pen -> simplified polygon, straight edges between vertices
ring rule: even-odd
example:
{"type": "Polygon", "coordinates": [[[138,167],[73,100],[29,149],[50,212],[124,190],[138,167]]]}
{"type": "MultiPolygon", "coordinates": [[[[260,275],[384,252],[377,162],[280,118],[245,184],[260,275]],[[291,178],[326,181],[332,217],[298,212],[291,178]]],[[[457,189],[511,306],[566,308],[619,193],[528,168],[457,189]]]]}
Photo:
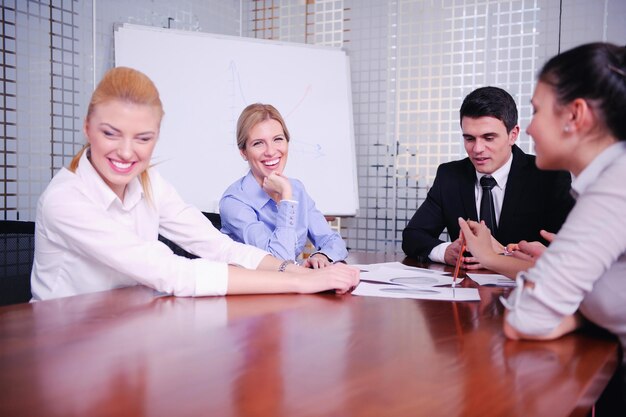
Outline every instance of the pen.
{"type": "Polygon", "coordinates": [[[453,275],[452,289],[453,288],[454,288],[456,284],[456,280],[458,276],[460,269],[462,257],[464,253],[466,248],[466,244],[465,239],[463,234],[461,234],[461,249],[456,263],[455,268],[453,275]]]}

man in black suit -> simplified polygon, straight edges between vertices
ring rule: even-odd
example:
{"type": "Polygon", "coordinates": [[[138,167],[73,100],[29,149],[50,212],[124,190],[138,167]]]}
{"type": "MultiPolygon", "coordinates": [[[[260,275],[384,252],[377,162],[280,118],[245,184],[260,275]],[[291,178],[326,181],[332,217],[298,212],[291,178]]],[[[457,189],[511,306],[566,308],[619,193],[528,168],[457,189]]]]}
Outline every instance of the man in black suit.
{"type": "MultiPolygon", "coordinates": [[[[469,158],[441,164],[426,198],[404,230],[402,246],[406,256],[450,264],[455,264],[460,252],[460,245],[458,218],[478,220],[483,192],[480,181],[483,176],[494,178],[496,184],[491,191],[495,224],[491,233],[500,244],[516,243],[522,240],[543,241],[538,232],[543,229],[556,234],[575,202],[569,193],[571,178],[568,172],[556,171],[540,171],[535,164],[535,156],[525,154],[515,143],[520,131],[516,106],[512,97],[504,90],[494,87],[483,87],[472,92],[464,100],[460,110],[460,121],[465,148],[469,158]],[[444,242],[438,238],[446,227],[452,242],[444,242]]],[[[465,256],[462,263],[465,268],[476,269],[481,267],[472,256],[465,256]]]]}

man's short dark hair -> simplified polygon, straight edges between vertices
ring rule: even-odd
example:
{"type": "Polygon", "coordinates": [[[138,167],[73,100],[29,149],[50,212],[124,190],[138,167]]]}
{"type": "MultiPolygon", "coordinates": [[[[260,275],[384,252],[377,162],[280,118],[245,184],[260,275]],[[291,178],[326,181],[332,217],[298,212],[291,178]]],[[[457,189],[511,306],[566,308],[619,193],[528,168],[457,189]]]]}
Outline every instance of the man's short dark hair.
{"type": "Polygon", "coordinates": [[[460,121],[465,117],[475,118],[486,117],[493,117],[502,121],[506,128],[508,134],[517,125],[518,115],[516,104],[511,95],[503,89],[496,87],[489,86],[478,88],[465,97],[460,109],[460,121]]]}

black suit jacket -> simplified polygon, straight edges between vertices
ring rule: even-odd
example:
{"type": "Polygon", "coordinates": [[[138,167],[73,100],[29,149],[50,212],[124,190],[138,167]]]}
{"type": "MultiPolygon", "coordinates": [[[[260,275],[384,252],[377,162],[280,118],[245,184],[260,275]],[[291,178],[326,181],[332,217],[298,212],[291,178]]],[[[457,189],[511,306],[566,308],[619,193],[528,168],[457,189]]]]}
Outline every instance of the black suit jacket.
{"type": "MultiPolygon", "coordinates": [[[[526,154],[514,144],[512,149],[513,159],[507,182],[497,230],[495,237],[501,244],[516,243],[521,240],[536,241],[543,241],[539,234],[541,229],[557,233],[575,202],[570,194],[571,177],[569,173],[562,171],[540,171],[535,164],[535,156],[526,154]]],[[[438,238],[446,227],[451,240],[457,240],[460,230],[458,218],[477,220],[475,196],[476,171],[469,158],[465,159],[442,164],[438,168],[435,180],[424,201],[403,231],[402,249],[407,256],[419,259],[427,258],[433,248],[443,242],[438,238]]]]}

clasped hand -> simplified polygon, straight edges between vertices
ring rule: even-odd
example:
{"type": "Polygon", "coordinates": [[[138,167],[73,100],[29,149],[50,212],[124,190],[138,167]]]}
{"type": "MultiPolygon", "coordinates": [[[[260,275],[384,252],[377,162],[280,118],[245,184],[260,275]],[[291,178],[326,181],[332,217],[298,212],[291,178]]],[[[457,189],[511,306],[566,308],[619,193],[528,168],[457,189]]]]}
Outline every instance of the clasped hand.
{"type": "Polygon", "coordinates": [[[303,264],[304,267],[315,269],[323,268],[328,266],[332,264],[328,258],[324,254],[320,253],[316,253],[308,257],[303,264]]]}
{"type": "MultiPolygon", "coordinates": [[[[536,241],[530,242],[523,240],[516,244],[510,244],[506,246],[506,252],[516,258],[530,262],[534,264],[538,258],[542,255],[546,248],[546,247],[543,243],[536,241]]],[[[556,235],[541,229],[540,234],[547,242],[551,243],[554,239],[556,235]]]]}
{"type": "MultiPolygon", "coordinates": [[[[509,244],[505,247],[495,240],[491,234],[489,229],[483,222],[469,221],[459,218],[459,224],[466,241],[466,247],[472,254],[476,262],[488,263],[487,259],[492,256],[505,254],[526,261],[533,265],[545,250],[546,246],[537,241],[529,242],[523,240],[516,244],[509,244]]],[[[543,238],[550,243],[554,240],[555,234],[542,230],[539,232],[543,238]]]]}

